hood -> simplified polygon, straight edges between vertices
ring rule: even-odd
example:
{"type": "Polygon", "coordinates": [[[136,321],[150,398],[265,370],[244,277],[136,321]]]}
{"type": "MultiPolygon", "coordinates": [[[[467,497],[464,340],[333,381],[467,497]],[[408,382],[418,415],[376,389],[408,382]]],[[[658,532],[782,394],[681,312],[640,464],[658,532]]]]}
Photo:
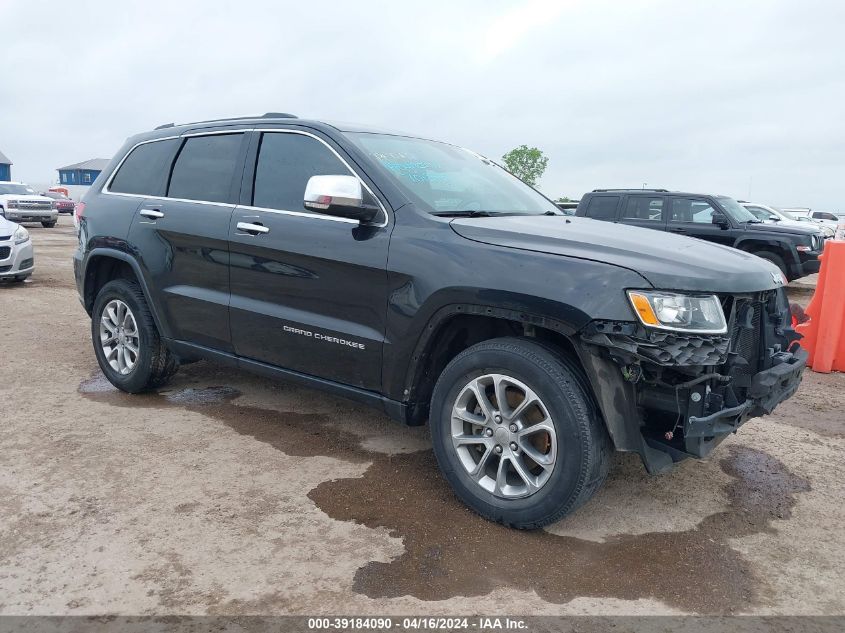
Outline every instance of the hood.
{"type": "Polygon", "coordinates": [[[46,201],[52,203],[53,199],[37,194],[0,194],[0,199],[31,202],[42,202],[46,201]]]}
{"type": "Polygon", "coordinates": [[[506,216],[479,218],[460,218],[452,220],[451,225],[454,231],[466,239],[499,246],[591,260],[625,268],[638,273],[657,289],[701,292],[726,293],[754,292],[782,286],[782,275],[774,265],[757,257],[732,248],[696,239],[659,231],[579,217],[553,216],[506,216]]]}
{"type": "Polygon", "coordinates": [[[744,225],[747,230],[757,232],[762,232],[797,235],[808,237],[822,232],[819,228],[797,221],[792,222],[786,221],[777,222],[749,223],[744,225]]]}
{"type": "Polygon", "coordinates": [[[0,216],[0,237],[7,237],[13,235],[18,228],[18,224],[9,221],[4,217],[0,216]]]}

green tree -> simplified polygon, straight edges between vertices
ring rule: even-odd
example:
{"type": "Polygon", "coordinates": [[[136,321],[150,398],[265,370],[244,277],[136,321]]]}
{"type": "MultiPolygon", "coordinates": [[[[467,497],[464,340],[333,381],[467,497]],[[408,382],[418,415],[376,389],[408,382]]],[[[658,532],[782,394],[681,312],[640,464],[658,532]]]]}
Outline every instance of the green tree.
{"type": "Polygon", "coordinates": [[[548,159],[541,150],[535,147],[530,148],[526,145],[522,145],[514,149],[503,155],[502,159],[508,171],[530,185],[535,186],[547,167],[548,159]]]}

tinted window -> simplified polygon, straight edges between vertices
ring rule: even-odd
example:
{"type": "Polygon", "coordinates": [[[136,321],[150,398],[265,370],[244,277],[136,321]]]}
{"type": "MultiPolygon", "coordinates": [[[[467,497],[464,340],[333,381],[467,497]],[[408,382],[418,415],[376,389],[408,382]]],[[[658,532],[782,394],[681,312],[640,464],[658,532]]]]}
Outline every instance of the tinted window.
{"type": "Polygon", "coordinates": [[[143,144],[136,147],[123,162],[116,174],[109,187],[109,191],[115,192],[148,195],[162,195],[165,177],[178,141],[174,139],[169,140],[152,142],[143,144]]]}
{"type": "Polygon", "coordinates": [[[623,218],[630,219],[659,221],[662,219],[663,199],[659,197],[633,196],[628,198],[625,208],[623,218]]]}
{"type": "Polygon", "coordinates": [[[168,193],[168,197],[217,202],[225,202],[229,200],[229,194],[243,135],[239,134],[225,134],[188,138],[183,145],[172,171],[168,193]]]}
{"type": "Polygon", "coordinates": [[[712,223],[712,217],[714,210],[712,206],[704,200],[685,198],[674,198],[671,202],[671,210],[670,221],[675,222],[712,223]]]}
{"type": "Polygon", "coordinates": [[[316,175],[350,175],[350,171],[323,143],[311,137],[299,134],[285,133],[265,133],[262,138],[255,175],[253,201],[254,206],[293,211],[308,211],[303,205],[305,188],[310,177],[316,175]]]}
{"type": "Polygon", "coordinates": [[[591,218],[603,220],[614,220],[616,215],[616,210],[620,196],[595,196],[590,199],[585,215],[591,218]]]}

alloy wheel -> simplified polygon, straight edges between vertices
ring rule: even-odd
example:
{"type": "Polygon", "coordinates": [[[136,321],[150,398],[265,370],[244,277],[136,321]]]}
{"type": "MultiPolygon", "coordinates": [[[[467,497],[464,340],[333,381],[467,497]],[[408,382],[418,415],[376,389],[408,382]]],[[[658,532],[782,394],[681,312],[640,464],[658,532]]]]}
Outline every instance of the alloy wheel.
{"type": "Polygon", "coordinates": [[[140,348],[140,339],[137,325],[134,315],[126,303],[118,299],[113,299],[107,303],[102,312],[99,329],[101,346],[106,360],[115,371],[122,375],[127,375],[132,372],[138,361],[140,348]]]}
{"type": "Polygon", "coordinates": [[[526,497],[536,493],[548,482],[556,464],[557,450],[555,425],[546,407],[538,395],[521,381],[503,374],[485,374],[467,383],[460,391],[453,406],[451,417],[451,431],[452,443],[460,462],[472,480],[482,488],[498,497],[512,499],[526,497]]]}

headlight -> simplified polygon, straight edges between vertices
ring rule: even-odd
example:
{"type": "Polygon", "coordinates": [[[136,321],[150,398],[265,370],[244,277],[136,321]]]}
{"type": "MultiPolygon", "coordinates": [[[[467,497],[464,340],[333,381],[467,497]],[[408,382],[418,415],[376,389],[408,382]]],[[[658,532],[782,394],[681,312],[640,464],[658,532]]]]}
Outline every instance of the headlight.
{"type": "Polygon", "coordinates": [[[629,298],[639,319],[644,325],[660,329],[708,334],[718,334],[727,332],[727,325],[721,303],[715,295],[690,295],[653,291],[638,291],[628,291],[629,298]]]}
{"type": "Polygon", "coordinates": [[[23,226],[19,226],[15,232],[13,237],[16,245],[22,244],[30,239],[29,233],[23,226]]]}
{"type": "Polygon", "coordinates": [[[14,200],[8,200],[7,203],[7,207],[10,209],[17,209],[18,207],[18,201],[14,200]]]}

